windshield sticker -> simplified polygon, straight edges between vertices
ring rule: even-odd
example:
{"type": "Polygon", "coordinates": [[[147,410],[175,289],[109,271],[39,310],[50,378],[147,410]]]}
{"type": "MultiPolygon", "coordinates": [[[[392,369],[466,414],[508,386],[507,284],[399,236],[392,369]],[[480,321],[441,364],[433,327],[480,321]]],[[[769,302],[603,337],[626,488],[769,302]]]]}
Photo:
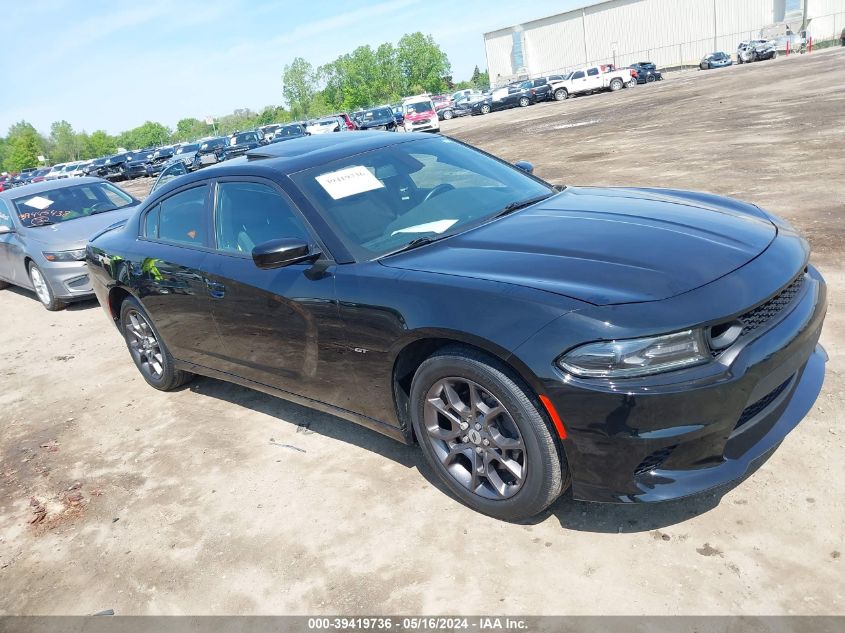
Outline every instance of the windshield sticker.
{"type": "Polygon", "coordinates": [[[391,235],[395,235],[405,233],[424,233],[431,232],[439,234],[444,232],[454,225],[459,220],[455,219],[453,220],[445,219],[404,228],[393,232],[391,235]]]}
{"type": "Polygon", "coordinates": [[[19,218],[25,225],[33,227],[56,223],[55,221],[61,221],[74,213],[69,210],[64,210],[49,209],[40,211],[19,213],[19,218]]]}
{"type": "Polygon", "coordinates": [[[351,167],[317,176],[316,180],[331,197],[336,200],[369,191],[384,188],[384,184],[379,181],[364,165],[351,167]]]}
{"type": "Polygon", "coordinates": [[[41,210],[43,210],[53,204],[53,201],[41,196],[35,196],[23,202],[24,205],[32,207],[41,210]]]}

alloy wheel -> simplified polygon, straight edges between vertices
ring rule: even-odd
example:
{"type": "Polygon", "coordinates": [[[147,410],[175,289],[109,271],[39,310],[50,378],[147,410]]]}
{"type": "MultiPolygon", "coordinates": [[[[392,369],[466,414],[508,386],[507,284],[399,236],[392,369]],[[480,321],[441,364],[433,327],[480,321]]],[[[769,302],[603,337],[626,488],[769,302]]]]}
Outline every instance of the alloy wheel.
{"type": "Polygon", "coordinates": [[[427,392],[424,407],[424,423],[430,445],[450,476],[471,492],[487,499],[498,500],[513,497],[523,486],[526,475],[527,457],[523,438],[511,414],[501,402],[485,388],[465,378],[449,377],[436,381],[427,392]]]}
{"type": "Polygon", "coordinates": [[[125,330],[127,334],[127,342],[132,356],[139,368],[145,375],[154,380],[160,380],[164,372],[164,359],[160,344],[155,333],[147,320],[139,311],[132,309],[126,313],[125,330]]]}
{"type": "Polygon", "coordinates": [[[52,298],[49,288],[45,279],[40,271],[37,267],[33,266],[30,270],[30,276],[37,296],[42,303],[46,305],[51,304],[52,298]]]}

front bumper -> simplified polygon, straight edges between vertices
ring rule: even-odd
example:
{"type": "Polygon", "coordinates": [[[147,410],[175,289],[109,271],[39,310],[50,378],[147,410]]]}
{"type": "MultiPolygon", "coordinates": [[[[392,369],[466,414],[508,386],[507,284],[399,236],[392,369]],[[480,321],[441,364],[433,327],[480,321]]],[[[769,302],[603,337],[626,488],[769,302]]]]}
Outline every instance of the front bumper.
{"type": "Polygon", "coordinates": [[[584,500],[610,502],[652,502],[684,497],[711,489],[742,477],[755,462],[777,446],[810,410],[820,392],[824,378],[826,355],[818,342],[827,307],[826,286],[820,274],[809,266],[805,282],[798,296],[759,335],[724,353],[717,360],[695,369],[672,372],[633,382],[593,382],[562,375],[553,385],[548,380],[543,387],[563,420],[568,435],[562,441],[572,477],[574,497],[584,500]]]}
{"type": "Polygon", "coordinates": [[[407,132],[438,131],[439,131],[439,121],[436,115],[430,118],[416,121],[410,121],[406,118],[404,125],[407,132]]]}
{"type": "Polygon", "coordinates": [[[64,300],[78,300],[90,298],[94,294],[87,265],[84,261],[62,262],[48,262],[45,260],[36,262],[44,275],[56,298],[64,300]]]}

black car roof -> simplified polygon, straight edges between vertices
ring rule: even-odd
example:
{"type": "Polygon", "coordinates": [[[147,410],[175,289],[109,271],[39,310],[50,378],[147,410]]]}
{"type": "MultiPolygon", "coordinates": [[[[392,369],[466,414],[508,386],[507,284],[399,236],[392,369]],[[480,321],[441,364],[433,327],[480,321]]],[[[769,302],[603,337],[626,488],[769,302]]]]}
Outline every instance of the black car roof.
{"type": "Polygon", "coordinates": [[[358,131],[353,133],[316,135],[293,139],[284,143],[263,146],[247,152],[250,161],[267,160],[267,165],[287,173],[293,173],[342,158],[364,152],[402,143],[431,137],[430,135],[415,133],[399,135],[389,132],[371,131],[358,131]]]}

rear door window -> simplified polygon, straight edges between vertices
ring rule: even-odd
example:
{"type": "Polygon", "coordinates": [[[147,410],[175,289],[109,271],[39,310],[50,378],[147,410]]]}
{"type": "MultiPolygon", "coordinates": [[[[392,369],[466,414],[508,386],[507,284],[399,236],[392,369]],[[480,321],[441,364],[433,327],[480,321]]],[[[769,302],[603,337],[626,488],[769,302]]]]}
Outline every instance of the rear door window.
{"type": "Polygon", "coordinates": [[[178,192],[162,200],[156,207],[156,212],[157,219],[151,220],[148,215],[145,224],[148,237],[153,230],[160,240],[195,246],[206,246],[208,242],[207,237],[207,230],[208,220],[206,210],[206,202],[208,191],[208,185],[203,185],[178,192]]]}

